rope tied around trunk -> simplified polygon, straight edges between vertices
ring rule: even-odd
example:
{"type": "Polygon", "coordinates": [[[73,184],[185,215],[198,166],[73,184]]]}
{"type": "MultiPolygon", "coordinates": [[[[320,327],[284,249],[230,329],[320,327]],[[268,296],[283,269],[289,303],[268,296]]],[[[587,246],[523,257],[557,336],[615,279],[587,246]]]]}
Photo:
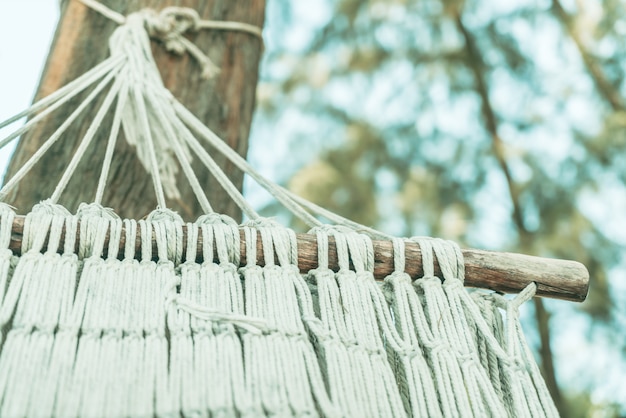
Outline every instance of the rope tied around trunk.
{"type": "Polygon", "coordinates": [[[258,38],[263,42],[262,29],[257,26],[241,22],[229,21],[203,20],[195,10],[187,7],[167,7],[158,12],[153,9],[146,8],[125,16],[109,8],[96,0],[79,0],[85,5],[120,25],[138,23],[144,26],[150,37],[161,41],[168,52],[181,55],[187,52],[202,66],[202,78],[208,79],[213,78],[219,73],[219,69],[205,53],[192,42],[183,35],[188,32],[196,32],[203,29],[238,31],[250,34],[258,38]]]}

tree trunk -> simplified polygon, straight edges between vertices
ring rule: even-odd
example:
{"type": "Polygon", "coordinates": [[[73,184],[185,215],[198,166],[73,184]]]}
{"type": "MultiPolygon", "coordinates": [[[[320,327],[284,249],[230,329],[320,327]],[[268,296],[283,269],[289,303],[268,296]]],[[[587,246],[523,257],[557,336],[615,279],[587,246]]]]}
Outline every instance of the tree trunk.
{"type": "MultiPolygon", "coordinates": [[[[215,78],[208,80],[201,79],[201,67],[190,55],[175,56],[153,42],[153,52],[166,87],[201,120],[242,156],[247,153],[249,132],[251,123],[262,43],[258,38],[242,32],[208,30],[201,30],[188,36],[222,70],[215,78]]],[[[36,97],[41,98],[53,92],[108,57],[108,38],[116,27],[115,23],[77,1],[63,2],[60,20],[36,97]]],[[[157,206],[150,176],[139,162],[133,149],[121,137],[117,145],[103,201],[104,206],[112,207],[121,217],[141,218],[157,206]]],[[[49,150],[43,158],[9,195],[6,201],[23,213],[30,211],[33,205],[50,196],[91,120],[89,109],[66,132],[63,139],[49,150]]],[[[158,10],[168,6],[181,6],[193,8],[204,19],[238,21],[262,27],[264,19],[265,0],[186,0],[182,1],[132,0],[100,0],[103,4],[125,15],[149,6],[158,10]]],[[[107,129],[102,129],[87,152],[59,202],[73,212],[80,202],[93,202],[108,135],[107,129]]],[[[80,96],[47,118],[21,139],[7,170],[6,180],[11,177],[63,121],[85,95],[80,96]]],[[[194,160],[193,167],[215,210],[239,218],[239,210],[202,165],[194,160]]],[[[185,219],[192,220],[201,214],[201,209],[183,175],[179,173],[177,182],[182,198],[179,202],[168,201],[169,206],[183,215],[185,219]]],[[[220,155],[213,154],[216,161],[241,190],[243,176],[220,155]]]]}

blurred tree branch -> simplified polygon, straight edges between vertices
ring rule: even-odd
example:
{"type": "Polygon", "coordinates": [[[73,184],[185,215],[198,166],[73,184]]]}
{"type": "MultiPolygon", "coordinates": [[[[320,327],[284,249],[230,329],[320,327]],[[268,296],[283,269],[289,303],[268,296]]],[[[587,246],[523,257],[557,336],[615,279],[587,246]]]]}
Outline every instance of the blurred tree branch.
{"type": "MultiPolygon", "coordinates": [[[[475,78],[476,91],[481,98],[482,106],[482,112],[486,127],[492,141],[492,150],[506,179],[513,209],[513,219],[518,233],[521,248],[528,248],[532,238],[532,234],[525,225],[521,205],[519,201],[519,195],[504,153],[504,144],[498,133],[498,121],[489,97],[489,89],[485,75],[488,70],[478,46],[469,30],[463,22],[461,9],[453,10],[456,27],[464,38],[467,62],[475,78]]],[[[556,379],[554,364],[550,341],[549,314],[540,298],[534,298],[536,321],[541,342],[540,353],[544,375],[546,383],[561,416],[567,416],[565,404],[556,379]]]]}
{"type": "Polygon", "coordinates": [[[602,69],[595,59],[587,50],[582,39],[573,24],[574,18],[567,13],[559,0],[552,0],[552,9],[557,18],[563,26],[569,36],[573,41],[576,46],[587,69],[597,88],[601,95],[610,105],[614,111],[625,110],[626,108],[618,90],[607,80],[602,69]]]}
{"type": "MultiPolygon", "coordinates": [[[[581,261],[589,268],[594,284],[584,305],[546,307],[536,299],[533,326],[538,328],[536,352],[555,399],[564,416],[584,418],[605,410],[607,417],[620,416],[605,407],[618,397],[588,398],[569,378],[580,373],[580,383],[609,392],[613,384],[595,368],[577,364],[559,371],[561,391],[557,388],[553,362],[561,355],[566,363],[572,357],[550,335],[584,338],[587,345],[597,347],[597,332],[612,341],[611,349],[625,349],[620,327],[625,305],[612,285],[623,257],[622,234],[610,223],[623,220],[618,211],[626,180],[626,130],[624,82],[626,12],[619,0],[577,2],[578,10],[564,12],[558,3],[501,4],[490,2],[466,2],[462,0],[394,1],[327,0],[324,20],[318,20],[310,40],[299,51],[280,36],[276,41],[285,43],[282,66],[276,66],[272,120],[265,128],[274,136],[276,125],[290,126],[292,118],[312,123],[312,129],[303,123],[283,135],[297,149],[308,140],[322,151],[314,157],[302,157],[304,168],[296,172],[289,184],[306,190],[320,204],[383,229],[410,235],[441,236],[476,246],[499,248],[581,261]],[[281,115],[281,105],[290,112],[281,115]],[[569,308],[570,316],[560,315],[569,308]]],[[[306,6],[298,19],[311,23],[306,6]]],[[[594,367],[602,361],[594,355],[594,367]]]]}

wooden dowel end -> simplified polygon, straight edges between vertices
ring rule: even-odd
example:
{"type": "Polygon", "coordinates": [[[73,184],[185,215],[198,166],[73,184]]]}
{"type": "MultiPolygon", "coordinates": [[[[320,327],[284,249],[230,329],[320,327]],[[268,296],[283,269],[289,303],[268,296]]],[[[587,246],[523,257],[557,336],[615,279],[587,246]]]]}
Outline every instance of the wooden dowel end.
{"type": "MultiPolygon", "coordinates": [[[[473,249],[463,249],[466,273],[465,286],[488,289],[504,293],[518,293],[533,281],[537,284],[537,296],[547,297],[579,302],[584,301],[588,292],[589,274],[585,266],[580,263],[573,261],[545,258],[512,253],[488,251],[473,249]]],[[[317,240],[314,234],[297,234],[298,254],[298,267],[303,273],[317,268],[317,240]]],[[[374,277],[381,281],[393,271],[393,247],[391,241],[380,241],[374,240],[373,244],[375,255],[374,277]]],[[[416,243],[407,242],[405,246],[406,264],[405,271],[413,278],[421,277],[423,273],[421,251],[416,243]]],[[[20,255],[24,221],[24,217],[19,216],[14,219],[10,248],[16,254],[20,255]]],[[[333,270],[338,271],[337,256],[334,239],[329,236],[329,265],[333,270]]],[[[257,265],[265,265],[260,235],[257,239],[257,265]]],[[[240,251],[242,266],[246,259],[246,247],[242,230],[240,251]]],[[[196,261],[202,261],[202,237],[200,233],[196,261]]],[[[135,245],[137,258],[140,253],[140,237],[138,236],[135,245]]],[[[441,278],[440,266],[435,261],[435,274],[441,278]]],[[[123,233],[120,245],[120,258],[125,244],[123,233]]],[[[156,241],[153,236],[153,255],[157,254],[156,241]]],[[[217,254],[213,256],[217,262],[217,254]]]]}

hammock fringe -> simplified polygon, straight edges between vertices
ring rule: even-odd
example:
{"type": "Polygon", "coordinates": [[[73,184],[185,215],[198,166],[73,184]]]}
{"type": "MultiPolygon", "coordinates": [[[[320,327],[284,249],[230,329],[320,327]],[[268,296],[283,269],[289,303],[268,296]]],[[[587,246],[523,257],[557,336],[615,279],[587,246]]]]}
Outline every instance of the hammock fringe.
{"type": "MultiPolygon", "coordinates": [[[[321,267],[302,276],[298,270],[295,232],[264,219],[243,226],[247,248],[255,249],[257,233],[261,236],[266,265],[260,267],[253,250],[239,269],[239,225],[223,216],[206,217],[186,227],[202,233],[207,254],[219,253],[219,260],[198,263],[183,254],[183,220],[169,211],[159,210],[140,222],[124,220],[91,204],[74,215],[49,202],[42,202],[25,219],[22,254],[19,258],[9,250],[10,227],[15,215],[9,206],[0,204],[0,328],[7,331],[0,344],[0,416],[168,416],[177,415],[375,417],[381,416],[476,417],[500,416],[521,417],[558,416],[522,334],[518,316],[519,306],[534,294],[534,285],[513,300],[495,294],[469,293],[463,287],[464,266],[458,249],[446,240],[416,239],[425,255],[425,276],[414,281],[401,269],[405,261],[397,259],[396,270],[380,284],[374,280],[372,239],[362,234],[329,228],[315,231],[323,243],[334,237],[340,269],[337,274],[324,265],[326,256],[320,253],[321,267]],[[141,233],[141,260],[136,260],[134,248],[124,252],[121,261],[111,248],[119,248],[119,240],[133,241],[141,233]],[[435,259],[444,268],[444,281],[432,275],[435,259]],[[63,254],[58,254],[62,231],[65,235],[63,254]],[[158,254],[153,255],[151,238],[155,234],[158,254]],[[103,257],[107,233],[110,255],[103,257]],[[79,252],[71,244],[80,238],[79,252]]],[[[195,254],[198,235],[191,237],[185,250],[195,254]]]]}

